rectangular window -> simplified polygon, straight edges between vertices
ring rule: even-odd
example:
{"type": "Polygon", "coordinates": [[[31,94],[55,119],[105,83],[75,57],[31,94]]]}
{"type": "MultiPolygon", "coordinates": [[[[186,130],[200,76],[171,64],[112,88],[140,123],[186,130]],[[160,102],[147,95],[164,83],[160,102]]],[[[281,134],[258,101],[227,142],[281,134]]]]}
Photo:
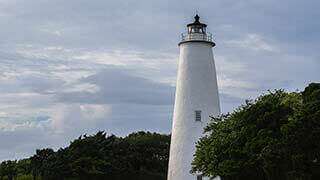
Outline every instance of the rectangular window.
{"type": "Polygon", "coordinates": [[[200,110],[196,110],[195,113],[195,121],[201,121],[201,111],[200,110]]]}
{"type": "Polygon", "coordinates": [[[197,175],[197,180],[202,180],[203,178],[203,176],[201,175],[197,175]]]}

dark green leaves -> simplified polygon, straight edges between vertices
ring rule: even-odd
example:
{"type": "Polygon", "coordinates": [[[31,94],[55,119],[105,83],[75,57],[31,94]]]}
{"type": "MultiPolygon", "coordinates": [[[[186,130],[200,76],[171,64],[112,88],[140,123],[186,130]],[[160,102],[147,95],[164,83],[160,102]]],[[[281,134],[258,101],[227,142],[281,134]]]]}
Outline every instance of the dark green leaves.
{"type": "Polygon", "coordinates": [[[207,135],[198,142],[196,152],[193,163],[193,172],[201,172],[208,176],[215,176],[219,175],[226,179],[286,179],[319,179],[318,172],[320,172],[319,164],[320,140],[320,84],[312,83],[302,93],[288,93],[282,90],[270,91],[268,94],[261,96],[254,101],[248,101],[232,113],[218,118],[213,118],[212,121],[205,130],[207,135]]]}
{"type": "Polygon", "coordinates": [[[12,178],[18,175],[28,175],[32,174],[36,179],[49,180],[77,179],[84,180],[97,180],[106,179],[119,180],[126,179],[147,180],[151,179],[155,180],[159,180],[165,179],[167,170],[169,155],[170,136],[147,132],[141,132],[133,133],[123,138],[117,137],[113,135],[108,136],[103,132],[99,132],[94,135],[84,135],[71,142],[69,146],[56,152],[51,149],[45,149],[37,150],[35,155],[28,159],[17,161],[6,161],[1,164],[0,169],[0,177],[12,178]]]}

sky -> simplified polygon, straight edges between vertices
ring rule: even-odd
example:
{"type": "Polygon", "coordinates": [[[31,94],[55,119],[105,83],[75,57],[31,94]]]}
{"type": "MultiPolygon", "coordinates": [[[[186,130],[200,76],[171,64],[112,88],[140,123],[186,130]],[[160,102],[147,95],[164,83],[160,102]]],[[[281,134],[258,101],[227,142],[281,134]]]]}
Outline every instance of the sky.
{"type": "Polygon", "coordinates": [[[193,21],[193,17],[197,11],[202,21],[208,24],[208,29],[213,35],[217,46],[213,48],[217,71],[222,113],[228,113],[248,99],[252,99],[270,90],[281,88],[290,91],[302,90],[311,82],[319,82],[320,76],[320,24],[318,20],[320,16],[320,1],[316,0],[303,1],[299,0],[183,0],[67,0],[0,0],[0,160],[21,158],[31,156],[37,148],[54,148],[65,147],[69,142],[83,134],[91,134],[101,130],[120,136],[124,136],[132,132],[141,130],[164,133],[170,133],[179,50],[177,45],[180,40],[180,33],[185,32],[185,25],[193,21]]]}

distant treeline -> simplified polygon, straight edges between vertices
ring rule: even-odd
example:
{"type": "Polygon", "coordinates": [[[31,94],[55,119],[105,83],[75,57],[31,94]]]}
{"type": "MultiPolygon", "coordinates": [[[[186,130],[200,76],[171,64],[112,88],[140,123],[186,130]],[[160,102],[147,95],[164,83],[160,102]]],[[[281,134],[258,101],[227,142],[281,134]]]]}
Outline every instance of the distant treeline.
{"type": "Polygon", "coordinates": [[[46,149],[36,150],[36,154],[29,158],[17,161],[5,161],[0,164],[0,180],[11,180],[15,179],[24,180],[61,180],[68,179],[91,180],[100,179],[121,180],[125,179],[136,180],[166,180],[166,175],[169,156],[170,136],[155,133],[143,132],[133,133],[123,138],[112,135],[107,137],[105,132],[98,132],[97,134],[89,136],[85,135],[71,142],[69,146],[55,151],[51,149],[46,149]]]}

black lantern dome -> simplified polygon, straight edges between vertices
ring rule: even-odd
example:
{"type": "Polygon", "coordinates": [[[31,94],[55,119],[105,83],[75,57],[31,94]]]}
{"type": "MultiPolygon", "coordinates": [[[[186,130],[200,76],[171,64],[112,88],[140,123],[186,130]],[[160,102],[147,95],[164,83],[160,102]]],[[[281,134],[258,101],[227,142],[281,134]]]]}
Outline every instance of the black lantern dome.
{"type": "Polygon", "coordinates": [[[200,22],[200,18],[198,14],[196,14],[194,18],[194,22],[189,24],[187,24],[187,32],[181,34],[181,41],[179,44],[179,45],[187,42],[205,42],[210,44],[215,47],[215,43],[213,41],[211,33],[207,32],[206,29],[207,25],[203,23],[200,22]]]}
{"type": "Polygon", "coordinates": [[[206,33],[206,29],[207,25],[203,23],[202,23],[199,21],[200,19],[199,15],[197,13],[195,17],[194,16],[195,21],[194,22],[187,25],[188,29],[188,33],[190,34],[191,33],[201,33],[205,34],[206,33]]]}

